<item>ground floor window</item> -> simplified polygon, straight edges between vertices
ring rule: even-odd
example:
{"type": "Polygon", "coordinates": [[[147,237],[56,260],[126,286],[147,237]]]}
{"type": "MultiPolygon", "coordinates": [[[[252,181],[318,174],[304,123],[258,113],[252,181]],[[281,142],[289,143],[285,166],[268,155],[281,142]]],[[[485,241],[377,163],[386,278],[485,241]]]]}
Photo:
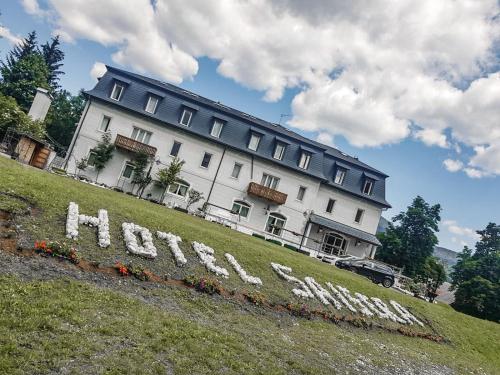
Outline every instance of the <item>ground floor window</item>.
{"type": "Polygon", "coordinates": [[[286,218],[282,215],[277,213],[271,213],[268,218],[265,230],[266,232],[279,236],[282,234],[283,229],[286,222],[286,218]]]}
{"type": "Polygon", "coordinates": [[[123,169],[122,173],[122,177],[126,178],[130,178],[132,175],[134,168],[134,167],[133,163],[127,161],[123,169]]]}
{"type": "Polygon", "coordinates": [[[189,188],[189,184],[187,182],[183,181],[179,181],[175,183],[174,183],[169,186],[168,191],[170,193],[181,197],[185,197],[189,188]]]}
{"type": "Polygon", "coordinates": [[[239,215],[239,216],[244,218],[248,218],[250,208],[249,204],[243,201],[234,201],[233,204],[231,211],[233,213],[239,215]]]}
{"type": "Polygon", "coordinates": [[[96,155],[94,151],[90,151],[88,156],[87,159],[87,165],[93,167],[95,166],[96,156],[96,155]]]}
{"type": "Polygon", "coordinates": [[[335,255],[340,255],[345,254],[346,249],[347,241],[344,237],[339,234],[335,233],[326,233],[322,245],[322,252],[335,255]]]}

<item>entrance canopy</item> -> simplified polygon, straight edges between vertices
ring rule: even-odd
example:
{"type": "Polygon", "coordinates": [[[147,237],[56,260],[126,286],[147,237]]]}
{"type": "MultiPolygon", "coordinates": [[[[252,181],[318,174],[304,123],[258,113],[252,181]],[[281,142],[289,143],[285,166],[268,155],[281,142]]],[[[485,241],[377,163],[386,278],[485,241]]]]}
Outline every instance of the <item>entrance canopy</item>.
{"type": "Polygon", "coordinates": [[[360,230],[335,221],[315,214],[310,215],[310,222],[317,224],[335,231],[358,239],[365,242],[378,246],[382,245],[375,235],[360,230]]]}

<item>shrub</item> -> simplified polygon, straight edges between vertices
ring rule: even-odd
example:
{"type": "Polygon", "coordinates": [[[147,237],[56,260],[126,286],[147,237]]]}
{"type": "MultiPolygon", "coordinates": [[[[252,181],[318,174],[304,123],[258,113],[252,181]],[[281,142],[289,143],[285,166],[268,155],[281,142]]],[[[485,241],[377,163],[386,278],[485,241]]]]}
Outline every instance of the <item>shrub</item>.
{"type": "Polygon", "coordinates": [[[289,303],[286,307],[292,314],[292,315],[306,318],[307,319],[311,319],[313,314],[309,307],[305,304],[296,304],[289,303]]]}
{"type": "Polygon", "coordinates": [[[283,246],[283,243],[280,241],[270,238],[269,238],[265,240],[271,243],[273,243],[280,246],[283,246]]]}
{"type": "Polygon", "coordinates": [[[264,239],[265,241],[265,236],[261,235],[257,233],[252,233],[252,236],[257,238],[264,239]]]}
{"type": "Polygon", "coordinates": [[[198,291],[212,295],[218,293],[216,294],[221,294],[222,290],[222,287],[217,279],[209,278],[205,277],[199,278],[193,275],[188,275],[183,280],[186,285],[193,287],[198,291]]]}
{"type": "Polygon", "coordinates": [[[151,279],[153,275],[150,271],[141,266],[135,266],[131,264],[125,265],[120,262],[116,262],[114,267],[121,276],[127,276],[131,275],[142,281],[147,281],[151,279]]]}
{"type": "Polygon", "coordinates": [[[299,251],[299,248],[296,247],[292,245],[288,244],[284,244],[284,247],[289,249],[293,251],[299,251]]]}
{"type": "Polygon", "coordinates": [[[243,292],[244,297],[249,301],[254,304],[258,306],[261,306],[267,304],[268,299],[267,299],[266,295],[258,291],[253,291],[255,292],[243,292]]]}

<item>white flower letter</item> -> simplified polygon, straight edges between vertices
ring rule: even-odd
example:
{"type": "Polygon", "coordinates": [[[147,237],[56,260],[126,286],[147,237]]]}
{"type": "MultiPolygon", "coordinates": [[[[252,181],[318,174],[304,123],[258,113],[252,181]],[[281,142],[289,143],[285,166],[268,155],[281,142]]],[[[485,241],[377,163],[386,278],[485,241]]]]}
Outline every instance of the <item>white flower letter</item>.
{"type": "Polygon", "coordinates": [[[196,242],[192,242],[192,246],[199,258],[201,263],[207,268],[207,270],[223,277],[228,278],[229,276],[228,272],[225,268],[217,266],[215,264],[214,250],[210,247],[202,243],[200,243],[196,242]]]}
{"type": "Polygon", "coordinates": [[[425,325],[421,322],[414,316],[404,307],[395,301],[391,300],[390,303],[393,307],[401,316],[404,319],[410,324],[416,323],[421,326],[423,327],[425,325]]]}
{"type": "Polygon", "coordinates": [[[109,221],[107,211],[101,208],[98,212],[98,217],[96,217],[79,214],[79,208],[77,204],[73,202],[69,203],[66,225],[66,237],[74,239],[78,238],[78,225],[80,224],[87,225],[91,227],[98,227],[98,242],[100,247],[105,248],[109,246],[110,244],[109,221]]]}
{"type": "Polygon", "coordinates": [[[275,263],[271,263],[271,266],[276,273],[282,278],[287,281],[294,283],[299,284],[300,289],[293,289],[292,291],[296,296],[306,298],[314,298],[314,296],[310,289],[306,285],[305,283],[298,279],[287,274],[293,271],[290,267],[285,266],[275,263]]]}
{"type": "Polygon", "coordinates": [[[182,241],[181,237],[175,235],[171,233],[167,233],[159,231],[157,231],[158,238],[167,240],[170,249],[175,259],[177,266],[181,266],[186,265],[187,261],[185,257],[178,244],[178,243],[182,241]]]}
{"type": "Polygon", "coordinates": [[[262,285],[262,282],[260,278],[253,276],[248,275],[246,272],[232,255],[228,253],[224,253],[226,258],[233,268],[244,282],[247,283],[255,285],[262,285]]]}
{"type": "Polygon", "coordinates": [[[127,249],[130,253],[150,258],[155,258],[157,255],[157,250],[153,243],[153,238],[151,232],[146,228],[144,228],[133,223],[123,223],[122,228],[123,234],[127,249]],[[138,243],[136,234],[139,234],[142,241],[142,246],[138,243]]]}
{"type": "Polygon", "coordinates": [[[342,305],[325,289],[311,277],[305,277],[304,281],[316,297],[325,305],[330,305],[330,303],[333,303],[334,307],[339,310],[342,309],[342,305]]]}

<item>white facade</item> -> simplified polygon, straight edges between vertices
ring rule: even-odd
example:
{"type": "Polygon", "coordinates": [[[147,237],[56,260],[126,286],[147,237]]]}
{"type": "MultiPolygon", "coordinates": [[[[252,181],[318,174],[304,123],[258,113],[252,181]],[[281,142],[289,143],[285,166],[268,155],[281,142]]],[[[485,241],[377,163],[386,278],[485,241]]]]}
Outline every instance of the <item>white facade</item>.
{"type": "MultiPolygon", "coordinates": [[[[158,149],[151,167],[153,179],[159,169],[167,167],[173,158],[170,154],[174,142],[181,142],[178,157],[185,161],[180,177],[189,184],[189,188],[200,191],[210,204],[207,211],[212,219],[222,221],[243,232],[263,234],[267,237],[279,239],[283,242],[314,250],[321,250],[321,243],[327,229],[321,229],[315,224],[308,225],[310,212],[374,235],[382,212],[381,206],[324,184],[319,180],[251,155],[228,148],[209,139],[191,135],[178,128],[163,126],[145,117],[106,103],[90,100],[86,107],[71,146],[67,162],[67,172],[83,175],[92,180],[96,180],[96,171],[90,166],[84,171],[77,171],[76,165],[80,159],[89,157],[91,150],[98,144],[105,130],[110,133],[113,142],[118,134],[130,138],[136,128],[152,133],[146,143],[158,149]],[[286,203],[280,205],[246,194],[250,182],[260,183],[264,173],[280,178],[276,190],[288,195],[286,203]],[[287,219],[283,229],[277,234],[266,233],[266,224],[271,213],[277,213],[287,219]],[[246,218],[230,213],[235,200],[246,202],[251,207],[246,218]],[[208,167],[204,169],[201,165],[205,153],[213,154],[208,167]],[[232,174],[235,162],[242,166],[239,175],[236,179],[232,174]],[[325,211],[329,199],[334,199],[335,203],[331,214],[325,211]],[[361,221],[356,224],[355,217],[358,209],[364,210],[361,221]],[[297,199],[300,186],[306,189],[302,201],[297,199]],[[110,119],[109,124],[102,124],[105,117],[110,119]]],[[[133,189],[130,178],[122,177],[127,163],[133,161],[135,153],[116,147],[113,157],[98,177],[98,182],[111,187],[118,187],[127,192],[133,189]]],[[[373,245],[345,236],[346,241],[345,252],[362,257],[373,255],[373,245]]],[[[184,207],[187,199],[167,192],[164,203],[184,207]]],[[[142,196],[158,200],[163,191],[152,183],[142,196]]],[[[193,208],[200,207],[205,201],[201,201],[193,208]]]]}

